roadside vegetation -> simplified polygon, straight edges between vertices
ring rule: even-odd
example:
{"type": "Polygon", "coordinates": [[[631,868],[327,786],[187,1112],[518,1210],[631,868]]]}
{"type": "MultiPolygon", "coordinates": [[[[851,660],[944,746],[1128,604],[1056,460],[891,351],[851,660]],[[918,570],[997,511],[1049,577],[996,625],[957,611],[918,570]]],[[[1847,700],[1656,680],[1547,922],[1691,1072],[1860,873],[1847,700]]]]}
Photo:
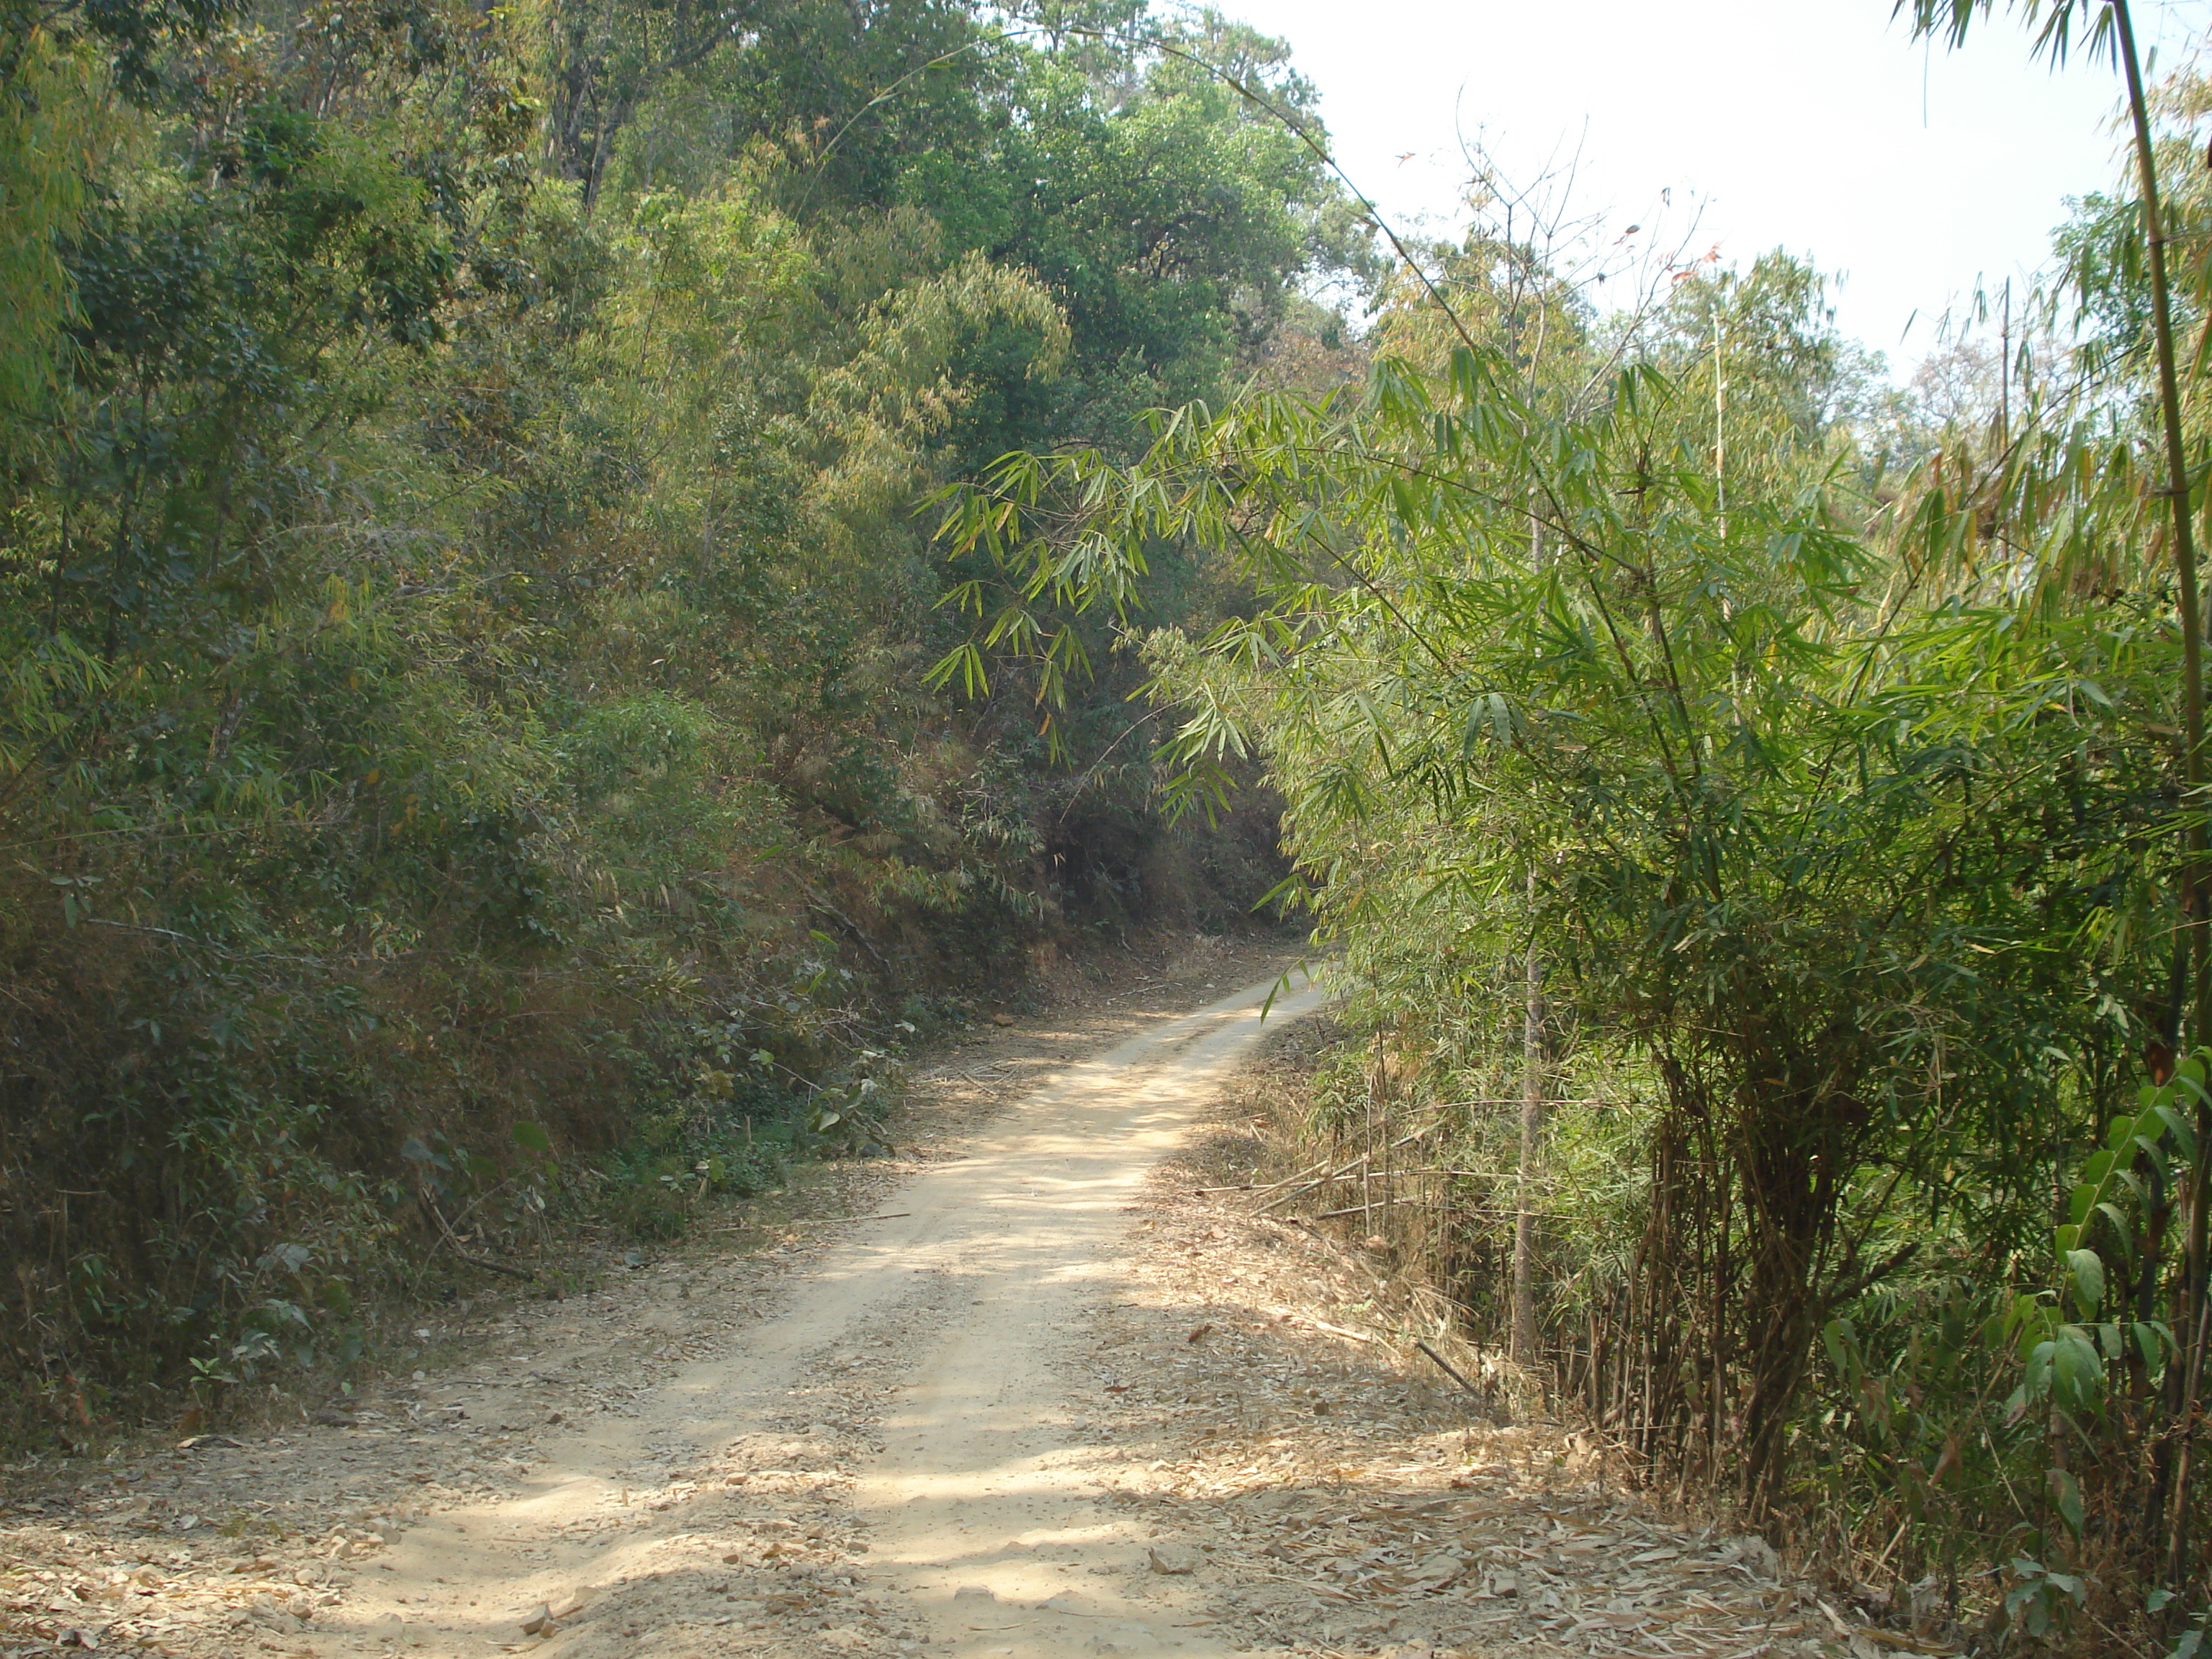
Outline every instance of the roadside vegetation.
{"type": "MultiPolygon", "coordinates": [[[[1065,765],[1045,755],[1024,701],[957,708],[920,683],[955,631],[917,498],[1012,447],[1132,442],[1145,407],[1225,395],[1266,368],[1270,343],[1321,324],[1298,283],[1361,269],[1365,243],[1310,152],[1194,65],[1219,58],[1294,113],[1312,101],[1273,44],[1210,15],[1160,27],[1182,55],[1000,27],[939,0],[705,12],[690,6],[353,6],[150,2],[0,12],[0,932],[1,1430],[37,1441],[235,1398],[375,1353],[370,1311],[428,1256],[496,1277],[585,1212],[656,1237],[701,1194],[779,1184],[788,1159],[869,1152],[904,1048],[1029,995],[1037,955],[1153,926],[1234,927],[1282,869],[1264,803],[1227,834],[1169,825],[1152,796],[1153,725],[1103,686],[1065,765]]],[[[1194,561],[1166,605],[1210,616],[1225,590],[1194,561]]]]}
{"type": "MultiPolygon", "coordinates": [[[[582,1216],[665,1237],[702,1196],[781,1185],[792,1160],[872,1152],[907,1049],[1027,994],[1042,961],[1148,926],[1243,927],[1267,894],[1342,961],[1347,1024],[1299,1096],[1296,1202],[1396,1250],[1467,1335],[1587,1423],[1634,1480],[1742,1515],[1880,1599],[1905,1635],[2190,1659],[2212,1618],[2204,1396],[2212,1323],[2212,933],[2198,551],[2212,436],[2212,181],[2199,153],[2212,88],[2191,69],[2146,88],[2122,3],[2022,7],[2039,51],[2114,82],[2131,165],[2059,228],[2049,285],[1990,297],[1905,388],[1832,326],[1819,271],[1778,252],[1737,268],[1483,174],[1460,239],[1404,242],[1333,172],[1314,92],[1274,43],[1218,15],[1109,5],[1006,14],[952,0],[700,9],[681,0],[495,7],[125,0],[0,10],[0,1215],[7,1435],[62,1441],[373,1356],[372,1310],[427,1258],[501,1277],[582,1216]]],[[[1960,50],[2023,50],[1974,4],[1899,9],[1960,50]]]]}
{"type": "MultiPolygon", "coordinates": [[[[1778,252],[1739,270],[1674,253],[1643,263],[1543,196],[1484,181],[1463,240],[1394,249],[1364,382],[1328,395],[1263,394],[1159,420],[1150,452],[1020,454],[950,498],[945,540],[993,573],[961,593],[979,626],[939,672],[995,685],[994,641],[1073,673],[1086,620],[1106,611],[1143,636],[1186,805],[1218,806],[1250,757],[1285,798],[1293,901],[1346,964],[1352,1025],[1306,1097],[1297,1206],[1400,1251],[1450,1297],[1457,1322],[1589,1420],[1641,1481],[1734,1506],[1893,1613],[1901,1637],[2185,1656],[2204,1641],[2208,1156],[2212,1156],[2198,525],[2207,454],[2204,83],[2190,71],[2145,90],[2122,5],[2027,7],[2040,51],[2113,74],[2131,166],[2058,232],[2061,272],[2042,293],[2002,295],[1902,392],[1832,330],[1819,273],[1778,252]],[[1255,600],[1207,632],[1143,614],[1152,550],[1194,544],[1231,565],[1255,600]]],[[[1917,26],[1977,52],[2027,48],[1980,27],[1985,8],[1926,6],[1917,26]]]]}

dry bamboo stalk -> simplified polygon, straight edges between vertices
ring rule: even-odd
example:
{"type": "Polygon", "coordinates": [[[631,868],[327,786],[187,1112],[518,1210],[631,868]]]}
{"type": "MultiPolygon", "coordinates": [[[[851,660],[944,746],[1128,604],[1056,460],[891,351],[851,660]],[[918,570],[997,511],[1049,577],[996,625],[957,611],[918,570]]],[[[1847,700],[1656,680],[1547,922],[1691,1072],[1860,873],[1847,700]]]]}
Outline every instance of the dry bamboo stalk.
{"type": "Polygon", "coordinates": [[[1476,1209],[1426,1201],[1417,1195],[1404,1195],[1393,1199],[1385,1199],[1316,1213],[1301,1218],[1310,1221],[1334,1218],[1388,1207],[1427,1209],[1481,1216],[1494,1219],[1511,1219],[1515,1212],[1493,1209],[1476,1209]]]}
{"type": "MultiPolygon", "coordinates": [[[[1368,1162],[1372,1154],[1365,1152],[1345,1163],[1332,1174],[1313,1180],[1296,1191],[1285,1193],[1251,1211],[1255,1215],[1313,1188],[1346,1177],[1368,1162]]],[[[1422,1138],[1442,1125],[1440,1121],[1431,1123],[1407,1136],[1397,1144],[1404,1145],[1422,1138]]]]}

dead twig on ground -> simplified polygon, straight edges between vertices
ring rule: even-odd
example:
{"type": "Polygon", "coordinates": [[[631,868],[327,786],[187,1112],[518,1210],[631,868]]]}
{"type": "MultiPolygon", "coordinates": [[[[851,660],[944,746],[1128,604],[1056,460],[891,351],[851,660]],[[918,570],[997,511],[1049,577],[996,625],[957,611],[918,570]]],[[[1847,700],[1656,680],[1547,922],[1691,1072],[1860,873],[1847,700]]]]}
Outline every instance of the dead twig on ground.
{"type": "Polygon", "coordinates": [[[1466,1393],[1482,1405],[1486,1413],[1490,1407],[1487,1396],[1424,1340],[1415,1339],[1413,1346],[1433,1362],[1466,1393]]]}
{"type": "Polygon", "coordinates": [[[532,1270],[510,1266],[471,1255],[463,1249],[456,1234],[435,1203],[431,1201],[427,1206],[438,1224],[443,1241],[452,1254],[465,1264],[489,1272],[528,1281],[534,1281],[536,1275],[532,1270]]]}

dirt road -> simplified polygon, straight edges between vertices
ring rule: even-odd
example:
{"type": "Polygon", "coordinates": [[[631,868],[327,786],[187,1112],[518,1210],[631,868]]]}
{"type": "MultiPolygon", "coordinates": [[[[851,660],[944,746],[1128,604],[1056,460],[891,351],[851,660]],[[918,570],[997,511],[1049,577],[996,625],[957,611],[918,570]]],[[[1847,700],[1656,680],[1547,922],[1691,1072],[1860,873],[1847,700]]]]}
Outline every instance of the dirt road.
{"type": "MultiPolygon", "coordinates": [[[[1127,1593],[1131,1575],[1085,1571],[1142,1552],[1136,1528],[1101,1499],[1087,1425],[1067,1403],[1058,1366],[1089,1305],[1110,1295],[1109,1251],[1148,1170],[1169,1153],[1237,1057],[1257,1039],[1270,981],[1066,1066],[960,1157],[918,1176],[784,1288],[783,1306],[642,1395],[636,1414],[554,1442],[517,1495],[413,1528],[390,1553],[385,1607],[361,1597],[364,1626],[396,1613],[433,1648],[462,1654],[516,1638],[518,1614],[542,1604],[556,1620],[581,1599],[581,1620],[540,1647],[562,1656],[861,1650],[884,1645],[938,1655],[1227,1654],[1185,1595],[1127,1593]],[[641,1470],[676,1452],[695,1485],[648,1525],[599,1536],[601,1517],[629,1509],[641,1470]],[[817,1518],[792,1513],[787,1499],[838,1498],[817,1518]],[[860,1371],[869,1399],[831,1386],[860,1371]],[[787,1603],[750,1622],[738,1614],[780,1597],[787,1603]]],[[[1320,1000],[1306,984],[1274,1000],[1273,1018],[1296,1019],[1320,1000]]]]}
{"type": "MultiPolygon", "coordinates": [[[[1208,1124],[1225,1078],[1259,1038],[1273,977],[1185,1014],[1051,1025],[951,1069],[969,1082],[1027,1073],[1020,1095],[921,1150],[915,1169],[856,1178],[861,1219],[789,1224],[763,1252],[699,1251],[644,1265],[591,1296],[508,1308],[447,1367],[349,1415],[244,1442],[216,1437],[73,1475],[0,1532],[0,1655],[93,1644],[186,1656],[539,1653],[567,1659],[836,1655],[1066,1659],[1101,1656],[1821,1652],[1821,1634],[1760,1543],[1666,1526],[1614,1491],[1558,1430],[1495,1426],[1388,1332],[1380,1279],[1345,1246],[1188,1194],[1206,1157],[1234,1156],[1235,1125],[1208,1124]]],[[[1297,1020],[1321,999],[1303,981],[1275,997],[1268,1029],[1297,1020]]]]}

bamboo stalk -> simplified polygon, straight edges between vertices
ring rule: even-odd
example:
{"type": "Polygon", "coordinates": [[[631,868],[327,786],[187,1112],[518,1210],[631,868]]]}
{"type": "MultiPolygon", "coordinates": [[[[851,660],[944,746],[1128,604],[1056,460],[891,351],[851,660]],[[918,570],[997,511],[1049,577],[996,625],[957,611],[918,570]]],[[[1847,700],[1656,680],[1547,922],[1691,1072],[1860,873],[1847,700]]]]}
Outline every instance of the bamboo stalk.
{"type": "MultiPolygon", "coordinates": [[[[1368,1161],[1371,1154],[1364,1151],[1358,1157],[1346,1161],[1333,1173],[1310,1182],[1295,1191],[1282,1194],[1254,1209],[1250,1213],[1256,1215],[1314,1188],[1346,1177],[1368,1161]]],[[[1441,1126],[1441,1120],[1437,1120],[1404,1137],[1398,1144],[1403,1146],[1422,1138],[1441,1126]]]]}
{"type": "MultiPolygon", "coordinates": [[[[2183,809],[2183,896],[2185,921],[2197,975],[2191,1029],[2193,1048],[2212,1042],[2212,954],[2209,950],[2205,884],[2204,744],[2201,598],[2194,544],[2189,472],[2172,335],[2171,299],[2154,149],[2128,0],[2109,0],[2126,89],[2142,207],[2168,480],[2166,490],[2172,518],[2183,643],[2184,776],[2188,797],[2183,809]]],[[[2187,1576],[2189,1486],[2197,1410],[2208,1334],[2206,1280],[2209,1175],[2212,1175],[2212,1149],[2201,1136],[2191,1177],[2183,1321],[2176,1322],[2191,1332],[2183,1377],[2179,1448],[2169,1498],[2167,1581],[2178,1591],[2187,1576]]]]}
{"type": "MultiPolygon", "coordinates": [[[[1521,1113],[1515,1233],[1511,1268],[1511,1316],[1510,1349],[1514,1362],[1525,1367],[1533,1364],[1537,1340],[1535,1274],[1536,1198],[1534,1184],[1540,1156],[1546,1113],[1544,1068],[1547,1012],[1543,963],[1532,941],[1524,955],[1523,1090],[1521,1113]]],[[[1531,864],[1527,878],[1528,898],[1533,913],[1537,891],[1534,866],[1531,864]]]]}
{"type": "Polygon", "coordinates": [[[1424,1200],[1418,1194],[1407,1194],[1318,1212],[1303,1219],[1313,1221],[1370,1213],[1374,1211],[1388,1207],[1428,1209],[1475,1215],[1502,1221],[1514,1219],[1515,1212],[1493,1209],[1479,1210],[1424,1200]]]}

